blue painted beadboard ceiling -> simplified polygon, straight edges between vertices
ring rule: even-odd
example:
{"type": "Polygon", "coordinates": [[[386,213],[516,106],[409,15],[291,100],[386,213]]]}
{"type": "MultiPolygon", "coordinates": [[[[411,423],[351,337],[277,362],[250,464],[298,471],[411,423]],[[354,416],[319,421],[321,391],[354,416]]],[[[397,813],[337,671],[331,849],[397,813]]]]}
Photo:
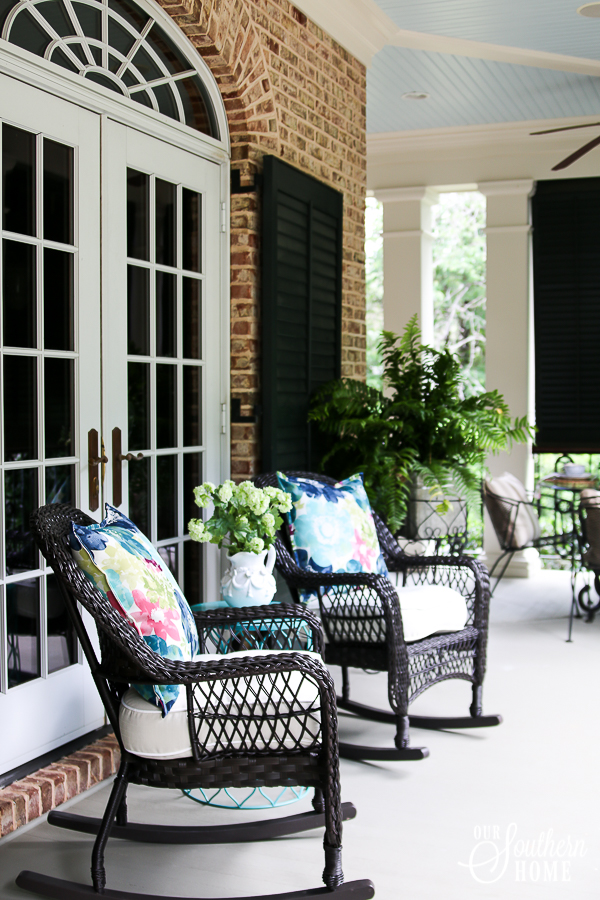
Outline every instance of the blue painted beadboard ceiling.
{"type": "Polygon", "coordinates": [[[487,0],[376,0],[377,4],[400,28],[441,35],[596,59],[600,58],[600,19],[585,18],[577,14],[577,9],[590,0],[487,0]]]}
{"type": "MultiPolygon", "coordinates": [[[[374,58],[367,77],[367,130],[371,133],[578,116],[600,115],[600,77],[596,77],[440,53],[386,46],[374,58]],[[427,91],[431,97],[425,101],[402,100],[400,95],[410,91],[427,91]]],[[[402,29],[600,60],[600,20],[581,17],[576,11],[583,1],[557,0],[376,0],[379,7],[402,29]]]]}

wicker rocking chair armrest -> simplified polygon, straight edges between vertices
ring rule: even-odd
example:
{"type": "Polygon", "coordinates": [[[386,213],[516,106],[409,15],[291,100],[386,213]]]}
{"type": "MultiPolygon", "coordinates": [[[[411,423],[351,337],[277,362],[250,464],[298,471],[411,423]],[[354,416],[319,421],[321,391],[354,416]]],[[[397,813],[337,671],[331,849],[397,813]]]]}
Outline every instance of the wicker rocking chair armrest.
{"type": "Polygon", "coordinates": [[[246,656],[242,657],[223,655],[211,660],[201,660],[186,662],[178,662],[160,657],[149,650],[156,662],[151,671],[149,665],[144,667],[153,684],[193,685],[205,681],[222,681],[269,674],[277,675],[284,672],[297,671],[309,675],[320,683],[329,684],[331,677],[324,665],[312,657],[300,652],[288,651],[261,656],[246,656]]]}
{"type": "Polygon", "coordinates": [[[208,632],[220,626],[234,626],[239,623],[253,625],[258,624],[262,621],[271,622],[275,620],[291,620],[295,623],[301,622],[307,625],[311,633],[313,650],[322,654],[324,646],[324,639],[322,626],[319,617],[309,610],[303,604],[287,603],[275,603],[262,606],[256,606],[240,608],[226,608],[197,612],[193,612],[199,634],[204,631],[208,632]]]}

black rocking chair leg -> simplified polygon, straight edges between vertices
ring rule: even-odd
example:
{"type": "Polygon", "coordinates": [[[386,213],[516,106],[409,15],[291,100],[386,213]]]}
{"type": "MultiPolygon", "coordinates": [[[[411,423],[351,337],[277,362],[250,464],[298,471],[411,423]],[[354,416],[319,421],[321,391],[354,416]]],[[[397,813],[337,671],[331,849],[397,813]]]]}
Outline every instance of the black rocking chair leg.
{"type": "MultiPolygon", "coordinates": [[[[64,880],[25,870],[20,873],[16,880],[17,885],[23,889],[41,896],[62,900],[97,900],[98,894],[92,886],[64,880]]],[[[343,884],[332,891],[326,887],[264,895],[255,895],[235,900],[307,900],[311,898],[328,897],[337,900],[371,900],[375,892],[373,883],[366,879],[343,884]]],[[[110,889],[103,892],[102,897],[106,900],[191,900],[188,898],[137,893],[110,889]]],[[[234,900],[233,898],[219,898],[219,900],[234,900]]]]}
{"type": "MultiPolygon", "coordinates": [[[[396,747],[412,751],[418,748],[408,748],[408,726],[432,730],[451,729],[458,729],[495,726],[502,723],[502,715],[484,715],[480,713],[463,717],[435,717],[415,715],[411,714],[405,718],[407,723],[399,722],[399,718],[393,712],[367,706],[354,701],[347,701],[338,697],[338,706],[342,709],[354,713],[363,718],[395,725],[397,726],[396,747]]],[[[476,686],[474,692],[474,702],[470,709],[480,709],[480,690],[475,698],[476,686]]],[[[425,758],[421,756],[416,757],[411,755],[406,759],[425,758]]],[[[350,745],[344,744],[344,749],[350,745]]]]}
{"type": "MultiPolygon", "coordinates": [[[[109,833],[112,838],[128,840],[136,842],[164,844],[200,844],[233,843],[267,840],[303,832],[325,826],[324,812],[312,811],[274,819],[225,825],[201,826],[169,826],[129,822],[125,827],[115,823],[109,833]]],[[[98,834],[102,820],[55,810],[48,814],[48,823],[69,830],[90,834],[98,834]]],[[[356,817],[356,809],[352,803],[346,802],[341,804],[342,821],[347,821],[356,817]]]]}
{"type": "Polygon", "coordinates": [[[104,814],[97,831],[97,837],[92,852],[92,860],[91,871],[94,888],[97,893],[103,893],[106,882],[106,876],[104,864],[104,851],[114,823],[115,817],[127,790],[127,772],[130,765],[123,759],[112,787],[110,796],[104,814]]]}

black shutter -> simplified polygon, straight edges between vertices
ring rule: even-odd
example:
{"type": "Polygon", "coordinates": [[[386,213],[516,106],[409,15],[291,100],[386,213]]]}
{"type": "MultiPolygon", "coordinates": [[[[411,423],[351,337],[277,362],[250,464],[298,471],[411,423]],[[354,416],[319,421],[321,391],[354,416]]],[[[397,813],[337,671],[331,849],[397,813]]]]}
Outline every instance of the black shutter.
{"type": "Polygon", "coordinates": [[[343,198],[341,193],[272,156],[266,156],[264,160],[262,222],[262,386],[263,408],[262,453],[263,470],[292,469],[314,470],[321,454],[317,436],[307,420],[310,398],[319,386],[340,375],[342,235],[343,198]]]}
{"type": "Polygon", "coordinates": [[[600,451],[600,178],[539,181],[532,202],[535,342],[536,450],[540,452],[585,452],[600,451]]]}

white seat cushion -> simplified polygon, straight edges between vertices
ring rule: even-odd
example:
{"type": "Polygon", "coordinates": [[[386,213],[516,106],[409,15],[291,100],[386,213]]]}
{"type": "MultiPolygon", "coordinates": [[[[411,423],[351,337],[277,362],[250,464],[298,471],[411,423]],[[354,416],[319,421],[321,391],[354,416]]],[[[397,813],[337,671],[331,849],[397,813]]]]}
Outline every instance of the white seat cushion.
{"type": "MultiPolygon", "coordinates": [[[[465,600],[461,594],[449,587],[427,584],[395,587],[399,599],[405,640],[409,642],[418,640],[439,632],[458,631],[465,627],[468,617],[468,612],[465,600]]],[[[326,596],[323,602],[324,608],[331,618],[329,626],[338,640],[368,640],[372,642],[379,642],[385,640],[385,625],[382,608],[379,601],[371,596],[357,603],[350,590],[347,604],[342,605],[326,596]],[[358,621],[354,625],[353,620],[362,620],[367,628],[357,628],[358,621]],[[370,637],[364,638],[365,630],[370,637]]]]}
{"type": "Polygon", "coordinates": [[[467,606],[463,596],[451,588],[438,585],[396,587],[400,603],[405,641],[409,642],[418,640],[436,633],[459,631],[465,627],[468,616],[467,606]]]}
{"type": "MultiPolygon", "coordinates": [[[[119,715],[119,723],[124,747],[131,753],[144,758],[167,760],[192,756],[188,722],[186,692],[182,691],[167,716],[163,718],[161,710],[141,697],[134,689],[130,688],[122,697],[119,715]]],[[[302,672],[294,672],[275,677],[275,689],[279,678],[282,699],[284,704],[287,697],[296,696],[295,705],[308,709],[319,704],[319,692],[314,682],[303,677],[302,672]]],[[[250,650],[234,652],[225,656],[217,654],[199,654],[193,661],[221,661],[225,659],[276,655],[291,651],[250,650]]],[[[247,692],[253,703],[256,698],[265,703],[269,702],[265,690],[261,686],[261,675],[250,679],[247,692]]],[[[214,701],[216,697],[214,683],[198,683],[198,689],[202,690],[205,684],[207,695],[214,701]]],[[[294,732],[296,722],[292,719],[289,726],[293,736],[284,741],[284,746],[295,747],[294,732]]],[[[209,732],[209,725],[203,724],[200,729],[199,740],[203,746],[209,732]]],[[[313,658],[322,663],[321,655],[311,651],[292,651],[313,658]]],[[[301,735],[300,743],[305,747],[312,744],[311,735],[301,735]]],[[[222,695],[227,689],[226,682],[219,682],[222,695]]],[[[239,709],[240,714],[248,715],[249,707],[239,709]]],[[[298,734],[302,731],[302,723],[297,721],[298,734]]],[[[205,748],[210,753],[211,747],[210,741],[205,748]]],[[[260,750],[260,739],[256,747],[260,750]]],[[[313,714],[316,725],[318,718],[313,714]]],[[[230,705],[229,712],[235,712],[230,705]]],[[[231,746],[237,746],[234,739],[231,746]]],[[[260,726],[257,722],[257,732],[260,726]]]]}

